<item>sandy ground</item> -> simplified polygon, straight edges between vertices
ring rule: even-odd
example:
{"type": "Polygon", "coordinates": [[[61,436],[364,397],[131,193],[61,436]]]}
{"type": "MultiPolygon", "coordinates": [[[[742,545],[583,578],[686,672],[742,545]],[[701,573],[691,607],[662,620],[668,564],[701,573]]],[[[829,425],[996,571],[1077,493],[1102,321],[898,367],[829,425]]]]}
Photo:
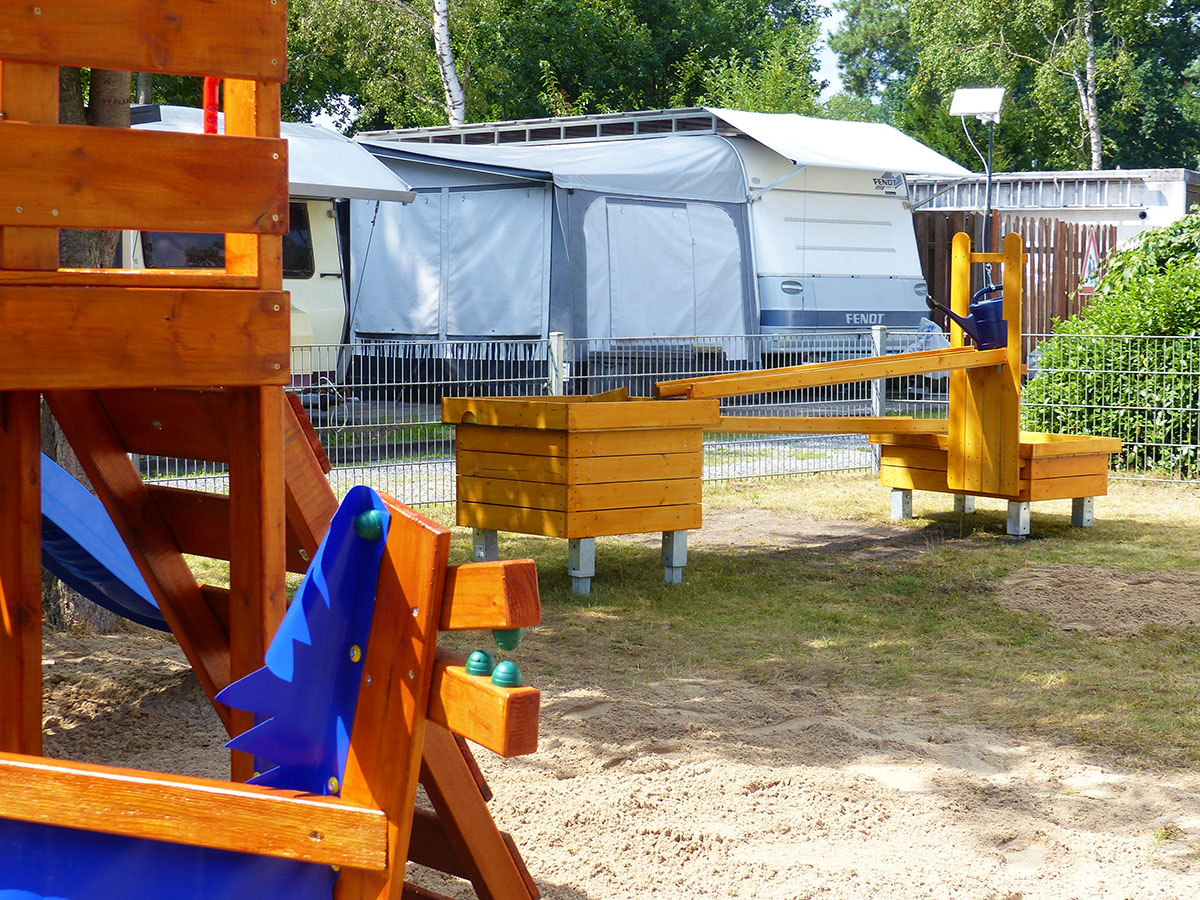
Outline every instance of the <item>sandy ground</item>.
{"type": "MultiPolygon", "coordinates": [[[[946,723],[935,704],[910,698],[853,696],[812,689],[689,678],[663,680],[630,697],[601,659],[572,661],[570,683],[539,680],[539,656],[555,652],[546,640],[521,659],[528,678],[544,691],[540,752],[511,761],[477,753],[494,790],[493,815],[516,839],[545,897],[555,900],[630,900],[643,897],[830,898],[961,898],[965,900],[1189,900],[1200,896],[1200,775],[1138,771],[1070,746],[1028,742],[1004,733],[946,723]]],[[[47,754],[222,778],[226,764],[215,716],[173,643],[141,633],[100,637],[48,636],[46,643],[47,754]]],[[[1196,585],[1170,572],[1132,580],[1105,569],[1063,565],[1029,567],[998,588],[1003,602],[1047,612],[1057,627],[1118,633],[1150,624],[1197,625],[1200,615],[1196,585]]],[[[787,537],[789,546],[840,544],[844,550],[872,555],[884,545],[872,531],[886,532],[888,552],[904,552],[894,530],[855,523],[805,523],[732,509],[708,515],[702,540],[735,543],[740,517],[755,516],[758,541],[787,537]]],[[[471,890],[434,874],[414,873],[430,886],[466,898],[471,890]]]]}

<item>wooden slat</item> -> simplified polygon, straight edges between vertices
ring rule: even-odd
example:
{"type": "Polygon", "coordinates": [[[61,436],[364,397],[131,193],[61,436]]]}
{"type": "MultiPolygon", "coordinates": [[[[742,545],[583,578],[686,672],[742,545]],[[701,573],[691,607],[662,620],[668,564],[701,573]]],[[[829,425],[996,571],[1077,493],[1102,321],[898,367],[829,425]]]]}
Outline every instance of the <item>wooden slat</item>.
{"type": "Polygon", "coordinates": [[[287,144],[281,140],[64,125],[36,125],[10,121],[0,123],[0,169],[6,176],[0,183],[0,225],[208,232],[287,233],[287,144]]]}
{"type": "Polygon", "coordinates": [[[287,516],[298,542],[298,552],[310,562],[324,536],[338,505],[338,500],[331,487],[309,441],[294,412],[289,408],[284,415],[284,447],[285,497],[287,516]]]}
{"type": "Polygon", "coordinates": [[[0,817],[14,820],[322,864],[351,866],[381,871],[387,863],[386,820],[381,812],[333,798],[197,778],[1,753],[0,782],[20,787],[0,793],[0,817]]]}
{"type": "Polygon", "coordinates": [[[0,58],[65,65],[184,75],[272,79],[280,81],[286,79],[286,5],[282,3],[247,3],[236,0],[207,0],[201,3],[167,0],[149,6],[142,0],[105,0],[104,4],[85,0],[56,0],[52,3],[8,5],[0,33],[0,58]]]}
{"type": "Polygon", "coordinates": [[[722,416],[719,423],[712,431],[719,433],[859,434],[886,431],[897,434],[920,433],[943,433],[947,427],[946,419],[920,419],[912,417],[837,417],[833,416],[807,417],[802,416],[790,417],[763,416],[756,417],[722,416]]]}
{"type": "Polygon", "coordinates": [[[42,647],[40,472],[40,400],[35,392],[0,393],[0,750],[40,755],[42,748],[42,647]]]}
{"type": "Polygon", "coordinates": [[[566,431],[658,429],[714,424],[719,416],[717,404],[712,402],[679,402],[665,403],[653,401],[606,402],[580,402],[569,399],[550,400],[519,398],[443,398],[441,421],[456,424],[471,424],[566,431]]]}
{"type": "Polygon", "coordinates": [[[575,538],[694,529],[702,526],[702,504],[642,508],[634,517],[626,510],[604,510],[572,513],[460,501],[456,505],[456,523],[463,526],[563,538],[575,538]]]}
{"type": "MultiPolygon", "coordinates": [[[[36,123],[57,123],[59,116],[59,66],[13,61],[0,54],[0,120],[12,120],[36,123]]],[[[24,228],[0,228],[0,269],[53,270],[59,266],[59,244],[57,228],[30,229],[24,228]]],[[[0,34],[5,27],[0,22],[0,34]]]]}
{"type": "Polygon", "coordinates": [[[0,360],[0,389],[35,387],[43,389],[163,387],[175,386],[285,384],[289,377],[290,322],[287,295],[281,292],[245,292],[157,289],[0,287],[0,331],[5,337],[0,360]]]}
{"type": "Polygon", "coordinates": [[[1089,454],[1076,456],[1035,458],[1022,460],[1022,479],[1039,479],[1065,477],[1083,475],[1107,475],[1109,468],[1109,458],[1107,454],[1089,454]]]}
{"type": "Polygon", "coordinates": [[[946,451],[938,449],[883,445],[881,458],[882,464],[944,472],[946,471],[948,458],[946,451]]]}
{"type": "Polygon", "coordinates": [[[1021,453],[1023,457],[1036,458],[1101,453],[1110,454],[1120,452],[1121,442],[1118,438],[1075,435],[1065,435],[1030,432],[1021,432],[1021,453]]]}
{"type": "Polygon", "coordinates": [[[936,350],[828,362],[766,370],[752,373],[737,373],[656,383],[656,396],[663,397],[719,398],[837,384],[950,370],[970,369],[997,365],[1006,358],[1003,350],[981,351],[959,347],[954,349],[936,350]]]}
{"type": "Polygon", "coordinates": [[[665,506],[697,503],[701,501],[702,488],[699,477],[676,479],[627,481],[579,485],[557,485],[518,480],[457,476],[457,498],[465,502],[494,504],[537,509],[572,511],[597,510],[626,510],[633,530],[637,532],[647,530],[636,527],[642,509],[665,506]]]}
{"type": "MultiPolygon", "coordinates": [[[[210,699],[228,684],[230,668],[228,636],[201,593],[195,579],[105,413],[95,392],[51,392],[45,396],[90,481],[104,504],[200,682],[210,699]]],[[[215,705],[218,714],[228,728],[228,707],[215,705]]]]}
{"type": "MultiPolygon", "coordinates": [[[[230,612],[229,625],[232,680],[244,677],[262,666],[266,650],[278,627],[286,607],[285,561],[286,533],[283,457],[283,415],[286,404],[281,387],[258,387],[229,390],[230,406],[229,522],[230,548],[230,612]]],[[[241,781],[253,776],[255,762],[249,754],[233,754],[233,779],[241,781]]],[[[255,726],[254,714],[235,710],[231,716],[235,735],[255,726]]]]}
{"type": "Polygon", "coordinates": [[[575,458],[531,456],[471,451],[460,451],[457,455],[457,472],[464,476],[511,479],[543,484],[585,485],[642,480],[698,479],[702,475],[703,461],[701,452],[649,454],[607,457],[588,456],[575,458]]]}
{"type": "Polygon", "coordinates": [[[289,392],[285,395],[290,408],[290,416],[295,422],[306,439],[315,458],[323,473],[327,475],[332,471],[333,466],[305,409],[300,395],[294,392],[289,392]]]}
{"type": "Polygon", "coordinates": [[[0,270],[0,285],[58,286],[155,287],[245,290],[257,288],[257,278],[249,276],[228,274],[224,269],[199,270],[193,269],[144,269],[138,270],[108,269],[57,268],[48,271],[28,270],[0,270]]]}
{"type": "Polygon", "coordinates": [[[444,649],[438,649],[428,713],[430,720],[504,757],[512,757],[534,753],[537,747],[540,694],[538,690],[527,686],[511,688],[495,686],[488,677],[468,675],[464,667],[466,660],[463,656],[444,649]]]}
{"type": "Polygon", "coordinates": [[[1086,497],[1102,496],[1107,494],[1108,479],[1107,473],[1099,475],[1084,475],[1034,480],[1029,486],[1028,499],[1032,501],[1086,497]]]}
{"type": "Polygon", "coordinates": [[[456,447],[461,450],[558,457],[641,455],[651,453],[699,453],[702,449],[702,433],[699,428],[691,427],[642,431],[609,431],[573,432],[477,425],[457,425],[456,430],[456,447]]]}
{"type": "Polygon", "coordinates": [[[133,389],[100,391],[99,398],[105,412],[127,450],[132,453],[227,463],[229,459],[229,398],[225,391],[177,389],[133,389]]]}
{"type": "Polygon", "coordinates": [[[496,826],[460,754],[456,752],[454,737],[445,729],[431,720],[428,727],[422,761],[421,781],[438,816],[451,849],[458,858],[467,862],[467,871],[477,873],[471,880],[478,896],[495,900],[537,900],[539,894],[521,863],[496,826]]]}
{"type": "Polygon", "coordinates": [[[534,626],[542,620],[536,566],[532,560],[507,560],[496,562],[468,563],[449,567],[447,571],[439,627],[441,631],[483,629],[506,629],[534,626]]]}
{"type": "MultiPolygon", "coordinates": [[[[225,134],[277,139],[280,135],[281,96],[279,83],[234,79],[225,81],[225,134]]],[[[282,237],[280,232],[272,236],[238,233],[226,233],[226,266],[229,272],[256,275],[262,288],[279,289],[282,277],[282,237]]],[[[286,224],[288,205],[288,186],[285,168],[283,177],[269,186],[275,192],[276,202],[282,203],[284,211],[282,217],[286,224]]],[[[246,232],[257,232],[261,229],[245,229],[246,232]]]]}
{"type": "Polygon", "coordinates": [[[378,583],[370,640],[365,657],[341,796],[354,802],[377,804],[388,816],[388,869],[383,873],[344,872],[334,891],[337,900],[359,900],[363,898],[399,898],[403,893],[404,862],[407,856],[422,750],[426,737],[426,712],[429,706],[437,635],[450,540],[450,531],[382,494],[391,517],[378,583]]]}
{"type": "MultiPolygon", "coordinates": [[[[476,883],[482,879],[471,858],[469,851],[456,849],[457,845],[451,838],[447,828],[436,814],[418,808],[414,815],[414,825],[409,858],[414,863],[476,883]]],[[[540,896],[510,834],[499,830],[499,836],[508,850],[522,877],[531,898],[536,898],[540,896]]]]}

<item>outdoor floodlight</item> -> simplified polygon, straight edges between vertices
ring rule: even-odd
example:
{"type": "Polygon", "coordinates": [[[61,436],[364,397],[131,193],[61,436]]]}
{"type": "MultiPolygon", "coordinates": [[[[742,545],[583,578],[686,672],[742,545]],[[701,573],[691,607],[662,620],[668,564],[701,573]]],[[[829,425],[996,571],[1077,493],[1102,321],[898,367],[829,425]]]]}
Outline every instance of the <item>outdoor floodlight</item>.
{"type": "Polygon", "coordinates": [[[999,123],[999,115],[1005,92],[1005,88],[962,88],[955,91],[949,111],[951,116],[975,116],[982,122],[994,124],[999,123]]]}

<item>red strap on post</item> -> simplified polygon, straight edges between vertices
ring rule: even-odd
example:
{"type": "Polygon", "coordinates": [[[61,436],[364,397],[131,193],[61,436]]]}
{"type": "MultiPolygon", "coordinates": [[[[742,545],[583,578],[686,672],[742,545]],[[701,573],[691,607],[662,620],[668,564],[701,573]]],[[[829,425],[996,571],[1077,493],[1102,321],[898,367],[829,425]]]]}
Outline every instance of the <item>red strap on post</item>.
{"type": "Polygon", "coordinates": [[[206,76],[203,80],[203,130],[205,134],[216,134],[218,130],[219,94],[221,79],[216,77],[206,76]]]}

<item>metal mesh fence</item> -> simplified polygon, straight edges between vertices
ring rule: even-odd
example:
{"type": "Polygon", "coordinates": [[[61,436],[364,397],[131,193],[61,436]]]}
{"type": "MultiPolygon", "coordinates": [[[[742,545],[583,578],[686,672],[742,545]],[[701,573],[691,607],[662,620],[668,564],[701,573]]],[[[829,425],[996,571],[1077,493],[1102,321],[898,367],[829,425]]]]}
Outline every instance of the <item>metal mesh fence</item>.
{"type": "MultiPolygon", "coordinates": [[[[608,340],[404,341],[296,348],[293,358],[294,385],[335,468],[330,477],[340,494],[354,484],[369,484],[413,505],[454,501],[454,427],[440,422],[440,403],[445,396],[528,396],[593,394],[625,387],[632,397],[653,397],[654,383],[673,379],[932,349],[947,345],[941,333],[889,331],[878,329],[816,334],[608,340]]],[[[1200,480],[1200,339],[1061,336],[1042,342],[1032,358],[1023,406],[1024,428],[1122,437],[1127,447],[1115,462],[1118,475],[1200,480]]],[[[907,416],[939,418],[947,416],[947,373],[736,397],[722,402],[722,414],[738,416],[907,416]]],[[[864,435],[774,434],[706,434],[704,479],[713,480],[872,468],[874,455],[864,435]]],[[[202,461],[139,457],[140,469],[152,480],[203,490],[224,491],[227,485],[224,466],[202,461]]]]}

